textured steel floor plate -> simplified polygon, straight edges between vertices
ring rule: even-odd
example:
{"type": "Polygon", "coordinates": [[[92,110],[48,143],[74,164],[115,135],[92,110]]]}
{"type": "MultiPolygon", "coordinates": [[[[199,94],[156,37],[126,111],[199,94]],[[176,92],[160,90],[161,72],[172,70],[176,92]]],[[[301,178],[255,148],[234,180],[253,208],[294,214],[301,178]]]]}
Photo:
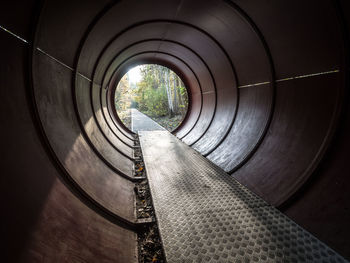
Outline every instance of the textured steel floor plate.
{"type": "Polygon", "coordinates": [[[222,170],[172,135],[166,131],[144,131],[139,133],[140,142],[161,237],[166,257],[168,263],[177,262],[347,262],[346,260],[291,220],[240,184],[222,170]]]}

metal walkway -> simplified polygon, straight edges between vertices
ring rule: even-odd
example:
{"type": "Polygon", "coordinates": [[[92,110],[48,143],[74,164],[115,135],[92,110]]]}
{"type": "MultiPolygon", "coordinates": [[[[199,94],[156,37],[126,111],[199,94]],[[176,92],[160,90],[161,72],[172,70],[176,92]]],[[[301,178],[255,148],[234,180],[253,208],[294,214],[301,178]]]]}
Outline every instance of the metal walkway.
{"type": "Polygon", "coordinates": [[[147,116],[136,109],[131,109],[131,128],[133,132],[144,131],[164,130],[166,130],[164,128],[147,116]]]}
{"type": "Polygon", "coordinates": [[[205,158],[166,131],[157,131],[149,132],[139,132],[140,142],[161,237],[166,257],[168,263],[177,262],[289,262],[348,262],[342,257],[284,215],[251,192],[205,158]]]}

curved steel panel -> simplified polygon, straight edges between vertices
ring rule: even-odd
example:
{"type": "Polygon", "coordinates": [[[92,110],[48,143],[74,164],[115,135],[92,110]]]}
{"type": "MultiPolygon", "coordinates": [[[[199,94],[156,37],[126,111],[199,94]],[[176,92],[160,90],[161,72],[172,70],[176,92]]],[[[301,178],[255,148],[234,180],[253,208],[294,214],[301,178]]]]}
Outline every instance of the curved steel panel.
{"type": "Polygon", "coordinates": [[[313,0],[305,2],[301,0],[286,2],[273,1],[273,4],[266,5],[261,2],[257,3],[246,1],[234,1],[252,18],[259,28],[268,43],[274,61],[276,72],[276,78],[279,79],[313,73],[328,71],[339,67],[344,57],[342,53],[342,42],[340,29],[334,5],[332,1],[321,1],[313,0]],[[275,19],[265,19],[272,16],[275,19]]]}
{"type": "Polygon", "coordinates": [[[85,140],[82,134],[75,115],[71,90],[72,72],[47,56],[37,52],[34,57],[33,68],[34,87],[35,95],[40,116],[45,132],[49,140],[51,145],[60,161],[75,182],[93,199],[107,209],[119,216],[129,221],[135,221],[133,207],[134,198],[133,191],[133,184],[113,171],[98,157],[85,140]]]}
{"type": "Polygon", "coordinates": [[[80,118],[84,126],[86,132],[89,138],[96,148],[108,162],[114,166],[118,170],[131,177],[134,175],[132,170],[133,166],[133,150],[120,142],[117,141],[117,147],[112,143],[104,133],[103,135],[101,127],[96,122],[94,114],[92,110],[91,99],[91,94],[89,90],[91,88],[91,82],[77,75],[75,82],[76,87],[75,90],[76,100],[80,118]]]}
{"type": "Polygon", "coordinates": [[[236,9],[234,5],[228,1],[221,1],[211,0],[203,2],[197,0],[195,1],[185,1],[181,7],[181,11],[177,17],[180,20],[195,25],[211,36],[220,46],[222,50],[224,50],[227,57],[231,62],[237,75],[239,85],[243,85],[261,82],[270,80],[267,76],[271,76],[270,67],[266,60],[265,50],[263,46],[260,42],[253,27],[241,11],[236,9]]]}
{"type": "Polygon", "coordinates": [[[117,3],[111,8],[106,13],[93,27],[84,43],[79,59],[78,68],[80,72],[89,77],[92,77],[93,68],[100,55],[100,53],[116,35],[123,33],[123,31],[128,29],[131,25],[135,25],[144,21],[162,19],[173,19],[176,15],[176,10],[181,0],[171,0],[167,1],[155,0],[151,2],[139,2],[135,5],[132,1],[121,1],[117,3]],[[128,10],[133,10],[139,14],[136,16],[130,16],[128,10]]]}
{"type": "MultiPolygon", "coordinates": [[[[110,98],[110,94],[109,94],[108,90],[101,88],[100,90],[101,102],[100,100],[102,111],[102,113],[105,117],[109,123],[112,128],[113,126],[117,128],[117,130],[125,136],[129,135],[127,138],[131,139],[129,138],[132,136],[130,132],[126,127],[124,128],[121,123],[120,125],[118,122],[119,121],[115,119],[115,115],[111,112],[115,111],[116,112],[114,104],[113,102],[113,105],[110,105],[108,98],[110,98]]],[[[114,103],[114,98],[113,101],[114,103]]]]}
{"type": "Polygon", "coordinates": [[[135,232],[123,228],[103,218],[88,208],[69,192],[65,185],[56,179],[44,204],[35,226],[30,240],[26,245],[27,251],[21,257],[21,261],[26,262],[39,262],[43,261],[50,262],[93,262],[97,259],[101,262],[127,262],[134,263],[136,258],[137,236],[135,232]]]}
{"type": "Polygon", "coordinates": [[[74,63],[77,52],[79,48],[80,42],[84,35],[87,27],[98,13],[101,10],[107,5],[108,0],[103,0],[101,1],[91,1],[87,2],[79,1],[70,2],[70,3],[58,1],[45,1],[43,9],[40,14],[40,19],[39,24],[36,29],[36,45],[57,59],[71,67],[74,67],[74,63]]]}
{"type": "MultiPolygon", "coordinates": [[[[120,79],[120,78],[128,68],[140,63],[153,63],[160,64],[166,66],[170,68],[178,74],[183,80],[188,90],[188,94],[192,99],[188,106],[188,118],[183,120],[183,122],[180,127],[182,131],[186,132],[187,130],[190,131],[197,121],[199,117],[201,110],[202,103],[201,88],[198,77],[193,71],[189,65],[179,58],[175,56],[166,53],[160,52],[153,53],[152,51],[148,52],[146,51],[134,55],[124,62],[118,65],[118,66],[114,71],[112,79],[117,77],[115,76],[120,76],[116,79],[120,79]]],[[[109,89],[110,96],[113,96],[114,92],[113,87],[109,89]]],[[[118,80],[111,81],[114,83],[118,82],[118,80]]],[[[112,101],[111,99],[108,101],[112,101]]]]}
{"type": "Polygon", "coordinates": [[[111,77],[105,77],[106,71],[107,73],[111,62],[113,62],[113,58],[119,53],[127,47],[142,40],[143,41],[149,39],[157,39],[161,40],[168,26],[168,22],[153,22],[151,23],[140,24],[125,31],[121,34],[116,36],[103,50],[99,57],[94,71],[93,80],[97,83],[99,83],[105,87],[106,86],[104,80],[107,80],[111,77]]]}
{"type": "MultiPolygon", "coordinates": [[[[186,47],[180,46],[175,42],[169,42],[166,40],[161,41],[155,40],[150,40],[143,42],[134,44],[122,50],[113,61],[110,66],[107,70],[106,78],[108,76],[112,76],[113,72],[129,57],[131,57],[140,53],[148,52],[152,52],[152,50],[156,50],[159,45],[167,45],[169,52],[177,57],[183,61],[187,60],[188,67],[195,67],[197,72],[199,72],[200,76],[197,76],[198,80],[202,80],[202,83],[200,84],[200,88],[205,91],[210,91],[212,88],[209,81],[210,79],[210,74],[208,74],[205,65],[203,65],[202,60],[198,58],[199,57],[186,47]]],[[[189,85],[189,90],[191,94],[196,94],[198,86],[194,85],[189,85]]],[[[194,111],[195,108],[191,108],[192,112],[191,114],[196,115],[200,113],[194,111]]],[[[157,51],[153,54],[161,53],[163,52],[160,46],[157,51]]],[[[193,127],[187,128],[189,131],[193,127]]],[[[195,103],[199,104],[197,101],[195,103]]]]}
{"type": "MultiPolygon", "coordinates": [[[[114,102],[112,106],[109,99],[106,103],[107,96],[106,98],[105,95],[102,95],[102,107],[108,106],[104,109],[106,109],[105,114],[109,114],[116,127],[120,130],[127,134],[131,132],[128,128],[124,126],[118,118],[116,112],[114,104],[114,102]]],[[[118,57],[113,60],[116,61],[116,65],[123,62],[129,58],[130,54],[131,53],[121,53],[118,57]]],[[[148,42],[147,45],[146,49],[155,50],[157,49],[158,43],[154,42],[148,42]]],[[[142,52],[143,51],[141,47],[139,46],[134,46],[132,49],[131,54],[140,52],[140,47],[142,52]]],[[[108,85],[116,85],[118,84],[113,81],[113,83],[108,85]]],[[[102,92],[105,92],[106,88],[102,88],[102,92]]],[[[108,97],[112,96],[110,94],[108,97]]]]}
{"type": "Polygon", "coordinates": [[[339,74],[334,74],[277,83],[277,93],[275,113],[269,130],[264,140],[257,151],[246,165],[233,174],[234,177],[244,184],[247,185],[269,202],[276,206],[281,204],[292,194],[306,181],[310,174],[310,169],[312,170],[323,152],[335,118],[339,100],[339,91],[340,81],[339,74]]]}
{"type": "MultiPolygon", "coordinates": [[[[251,19],[247,16],[245,12],[232,3],[221,3],[213,8],[205,10],[205,6],[201,6],[204,10],[205,15],[211,20],[210,27],[207,23],[203,23],[202,27],[206,29],[216,40],[220,42],[221,47],[231,62],[234,61],[235,65],[234,72],[237,74],[240,87],[254,83],[259,83],[269,81],[273,83],[274,75],[274,71],[269,50],[259,30],[251,19]],[[219,34],[222,32],[230,33],[230,38],[225,37],[225,34],[219,34]],[[254,66],[249,62],[254,58],[254,66]],[[228,4],[234,9],[227,8],[228,4]]],[[[226,140],[228,135],[232,132],[232,128],[236,120],[236,115],[235,115],[231,121],[228,129],[216,141],[211,138],[213,136],[205,136],[198,142],[192,146],[206,156],[214,151],[226,140]]],[[[221,146],[221,151],[225,153],[230,152],[232,148],[223,149],[221,146]]],[[[217,129],[212,128],[212,133],[216,134],[217,129]]],[[[263,133],[257,139],[258,142],[262,139],[263,133]]],[[[222,159],[229,158],[227,154],[225,158],[221,152],[222,159]]],[[[265,126],[270,121],[267,120],[265,126]]],[[[188,7],[191,8],[191,2],[188,7]]],[[[245,147],[243,142],[241,146],[245,147]]],[[[234,113],[237,114],[237,109],[234,113]]],[[[273,100],[273,93],[271,95],[273,100]]]]}
{"type": "Polygon", "coordinates": [[[104,114],[101,108],[101,86],[98,85],[94,83],[92,83],[92,103],[94,113],[99,124],[101,128],[112,143],[117,147],[121,147],[122,150],[124,148],[126,152],[130,151],[131,150],[127,148],[133,148],[134,146],[134,141],[127,137],[116,128],[113,127],[114,124],[110,118],[109,114],[105,115],[104,114]]]}
{"type": "Polygon", "coordinates": [[[133,147],[135,143],[135,139],[133,138],[131,134],[127,134],[121,130],[122,129],[117,126],[112,118],[109,110],[107,110],[106,104],[106,100],[108,96],[105,89],[101,88],[99,88],[99,94],[97,95],[100,99],[97,103],[94,99],[94,104],[99,104],[94,108],[99,109],[99,110],[95,112],[96,115],[98,119],[101,119],[102,124],[104,119],[106,121],[105,122],[116,137],[120,138],[121,141],[132,147],[133,147]]]}
{"type": "Polygon", "coordinates": [[[237,108],[237,99],[233,99],[237,96],[237,88],[235,87],[231,88],[229,87],[225,89],[218,89],[217,95],[218,105],[216,109],[214,118],[209,128],[201,138],[190,145],[200,153],[204,154],[205,151],[211,149],[221,141],[230,128],[232,122],[234,121],[237,108]]]}
{"type": "Polygon", "coordinates": [[[0,52],[0,60],[6,64],[6,72],[1,67],[0,90],[2,99],[0,115],[0,119],[6,123],[6,129],[1,129],[1,148],[2,172],[7,176],[2,176],[0,186],[1,200],[8,200],[0,205],[3,212],[1,223],[3,227],[2,236],[3,245],[2,262],[35,262],[74,261],[78,258],[84,261],[94,261],[97,257],[102,261],[134,262],[136,242],[136,233],[102,217],[80,196],[75,192],[55,165],[38,132],[38,125],[34,120],[34,112],[30,94],[30,83],[28,79],[29,70],[25,67],[30,51],[29,45],[1,31],[0,33],[1,45],[7,52],[0,52]],[[109,241],[113,239],[113,244],[109,241]]]}
{"type": "Polygon", "coordinates": [[[259,86],[243,88],[240,91],[240,103],[236,120],[229,134],[221,145],[206,157],[229,173],[239,165],[247,158],[258,142],[264,131],[269,119],[272,103],[272,88],[268,85],[262,85],[264,86],[259,86]]]}
{"type": "MultiPolygon", "coordinates": [[[[37,1],[33,0],[26,1],[22,1],[20,5],[15,1],[2,1],[2,7],[0,11],[0,26],[9,30],[23,39],[28,40],[26,41],[31,41],[32,33],[32,28],[35,23],[35,19],[36,19],[35,15],[40,7],[40,5],[37,1]]],[[[3,48],[7,45],[4,43],[3,48]]]]}
{"type": "MultiPolygon", "coordinates": [[[[202,94],[203,107],[198,121],[196,124],[184,138],[180,138],[187,144],[191,144],[194,141],[198,140],[205,132],[208,128],[210,123],[210,121],[213,117],[215,113],[214,111],[215,109],[215,101],[216,97],[214,92],[209,92],[211,93],[206,93],[202,94]]],[[[193,97],[194,100],[197,97],[193,97]]]]}
{"type": "MultiPolygon", "coordinates": [[[[192,144],[200,140],[213,124],[213,128],[218,121],[220,121],[216,116],[223,114],[225,119],[233,118],[237,104],[237,89],[228,89],[233,86],[235,82],[235,77],[231,64],[228,60],[226,55],[218,44],[208,35],[196,29],[183,24],[173,23],[169,25],[166,38],[175,39],[194,50],[198,56],[202,58],[205,65],[210,75],[213,80],[215,93],[214,115],[210,118],[200,118],[196,125],[200,125],[205,128],[201,130],[196,130],[195,128],[187,135],[183,139],[184,142],[188,144],[192,144]],[[228,99],[232,96],[230,104],[218,104],[218,96],[222,96],[228,99]],[[204,122],[207,124],[200,124],[200,122],[204,122]],[[219,115],[215,115],[217,111],[219,115]],[[196,44],[201,42],[201,45],[196,44]]],[[[218,125],[222,128],[216,130],[216,137],[211,140],[219,140],[227,130],[230,125],[230,121],[225,125],[218,125]]],[[[202,92],[205,92],[204,87],[202,92]]]]}

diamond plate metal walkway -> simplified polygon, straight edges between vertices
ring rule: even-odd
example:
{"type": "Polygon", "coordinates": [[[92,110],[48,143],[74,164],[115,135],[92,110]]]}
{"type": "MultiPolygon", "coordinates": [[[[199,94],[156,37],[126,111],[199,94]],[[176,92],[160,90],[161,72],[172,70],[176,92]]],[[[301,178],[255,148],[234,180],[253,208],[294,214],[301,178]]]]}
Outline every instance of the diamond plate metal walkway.
{"type": "Polygon", "coordinates": [[[251,192],[205,158],[166,131],[157,131],[149,132],[139,132],[140,142],[161,237],[166,257],[168,263],[177,262],[298,262],[348,262],[342,257],[284,215],[251,192]]]}
{"type": "Polygon", "coordinates": [[[164,130],[166,130],[164,128],[147,116],[136,109],[131,109],[131,128],[133,132],[144,131],[164,130]]]}

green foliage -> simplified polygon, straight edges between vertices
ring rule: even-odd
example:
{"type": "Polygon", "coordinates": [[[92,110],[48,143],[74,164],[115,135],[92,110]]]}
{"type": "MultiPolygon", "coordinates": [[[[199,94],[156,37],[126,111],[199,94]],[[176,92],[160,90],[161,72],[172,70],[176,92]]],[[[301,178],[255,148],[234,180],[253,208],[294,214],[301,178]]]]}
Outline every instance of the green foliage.
{"type": "Polygon", "coordinates": [[[162,116],[166,115],[168,111],[167,98],[164,92],[160,89],[149,89],[149,87],[146,91],[145,97],[145,104],[147,109],[147,113],[150,115],[155,116],[162,116]]]}
{"type": "Polygon", "coordinates": [[[141,80],[137,84],[128,81],[127,74],[120,81],[116,90],[115,98],[117,113],[121,116],[127,116],[124,111],[132,107],[136,108],[142,112],[154,118],[164,117],[168,115],[171,119],[175,117],[174,121],[182,120],[186,113],[188,105],[188,100],[187,91],[182,81],[174,72],[167,68],[156,64],[147,64],[141,66],[141,80]]]}
{"type": "Polygon", "coordinates": [[[124,75],[122,79],[120,81],[117,87],[115,94],[115,104],[117,111],[123,111],[130,108],[131,103],[132,99],[132,95],[131,90],[129,86],[129,83],[127,75],[124,75]]]}
{"type": "Polygon", "coordinates": [[[162,71],[164,71],[163,67],[158,65],[150,64],[148,65],[144,65],[141,71],[142,79],[138,84],[138,88],[134,90],[134,97],[137,104],[139,110],[151,116],[163,116],[168,113],[168,109],[167,96],[163,81],[162,80],[162,71]]]}

